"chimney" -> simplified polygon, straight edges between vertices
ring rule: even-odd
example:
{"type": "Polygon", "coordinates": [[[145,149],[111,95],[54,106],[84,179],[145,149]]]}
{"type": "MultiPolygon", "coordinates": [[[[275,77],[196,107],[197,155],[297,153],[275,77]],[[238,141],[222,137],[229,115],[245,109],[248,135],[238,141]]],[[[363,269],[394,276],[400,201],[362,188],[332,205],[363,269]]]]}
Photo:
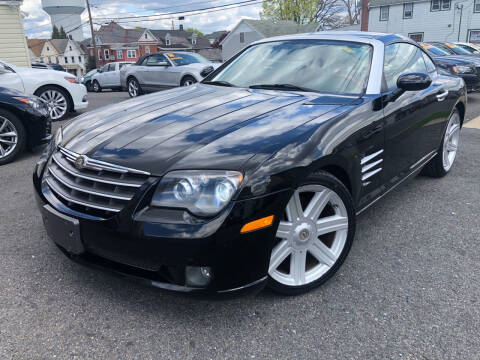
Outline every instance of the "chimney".
{"type": "Polygon", "coordinates": [[[369,14],[369,10],[368,6],[369,0],[362,0],[361,13],[361,31],[368,31],[369,14]]]}
{"type": "Polygon", "coordinates": [[[70,38],[68,39],[73,40],[73,36],[71,34],[67,36],[70,38]]]}
{"type": "Polygon", "coordinates": [[[179,30],[182,31],[184,30],[183,25],[184,24],[180,24],[179,26],[179,30]]]}

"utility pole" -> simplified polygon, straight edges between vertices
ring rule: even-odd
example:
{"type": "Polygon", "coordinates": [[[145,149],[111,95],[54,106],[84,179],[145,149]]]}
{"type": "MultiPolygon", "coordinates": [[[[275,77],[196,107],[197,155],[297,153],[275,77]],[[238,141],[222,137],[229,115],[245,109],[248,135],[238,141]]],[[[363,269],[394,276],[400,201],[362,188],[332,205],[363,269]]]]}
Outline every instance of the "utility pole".
{"type": "Polygon", "coordinates": [[[93,54],[95,61],[95,67],[98,68],[97,51],[96,42],[93,24],[90,7],[89,0],[86,0],[87,7],[88,11],[90,27],[91,31],[91,35],[93,46],[93,54]]]}

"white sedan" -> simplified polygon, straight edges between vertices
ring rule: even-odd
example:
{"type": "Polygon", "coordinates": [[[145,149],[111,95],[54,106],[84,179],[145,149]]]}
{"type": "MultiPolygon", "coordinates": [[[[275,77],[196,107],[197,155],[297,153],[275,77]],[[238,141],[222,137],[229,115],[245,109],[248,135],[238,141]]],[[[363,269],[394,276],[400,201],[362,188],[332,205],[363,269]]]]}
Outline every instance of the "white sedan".
{"type": "Polygon", "coordinates": [[[117,89],[121,90],[120,70],[126,66],[133,64],[133,62],[114,62],[105,65],[96,72],[92,77],[92,88],[94,92],[100,92],[104,89],[117,89]]]}
{"type": "Polygon", "coordinates": [[[0,61],[0,87],[9,88],[31,95],[35,95],[41,98],[47,103],[51,119],[54,120],[62,120],[66,118],[71,111],[84,109],[88,107],[87,92],[85,86],[79,83],[78,79],[72,75],[67,73],[53,70],[46,70],[21,67],[13,65],[0,61]]]}

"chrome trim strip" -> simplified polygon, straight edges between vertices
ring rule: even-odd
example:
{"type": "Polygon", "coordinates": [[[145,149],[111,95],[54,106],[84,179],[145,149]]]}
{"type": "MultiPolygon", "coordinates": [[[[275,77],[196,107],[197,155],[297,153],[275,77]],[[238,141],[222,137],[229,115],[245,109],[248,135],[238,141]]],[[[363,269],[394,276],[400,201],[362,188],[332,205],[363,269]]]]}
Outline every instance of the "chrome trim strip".
{"type": "Polygon", "coordinates": [[[384,149],[382,149],[378,151],[361,159],[361,165],[363,165],[368,162],[372,159],[381,154],[384,152],[384,149]]]}
{"type": "Polygon", "coordinates": [[[410,170],[416,167],[421,163],[427,158],[433,156],[431,155],[435,153],[438,151],[433,150],[435,151],[433,151],[429,153],[425,156],[423,157],[415,163],[409,167],[410,170]]]}
{"type": "Polygon", "coordinates": [[[225,290],[220,290],[216,292],[218,293],[228,293],[241,290],[250,287],[254,286],[258,284],[267,280],[268,276],[266,276],[264,277],[259,279],[246,285],[239,287],[231,289],[225,290]]]}
{"type": "Polygon", "coordinates": [[[110,199],[110,198],[120,200],[129,201],[134,197],[127,197],[116,195],[115,195],[108,193],[101,193],[78,187],[68,183],[64,180],[62,179],[60,175],[55,173],[56,172],[52,170],[54,169],[48,168],[49,172],[54,178],[65,186],[74,190],[93,195],[103,197],[110,199]]]}
{"type": "Polygon", "coordinates": [[[99,178],[95,178],[83,175],[72,171],[68,169],[63,165],[62,165],[58,159],[56,159],[55,154],[52,157],[55,163],[65,171],[69,173],[73,176],[96,182],[99,182],[114,185],[120,186],[133,187],[138,188],[142,186],[142,184],[137,184],[125,183],[108,180],[101,179],[99,178]]]}
{"type": "Polygon", "coordinates": [[[377,165],[383,162],[383,159],[380,159],[372,163],[366,165],[362,167],[362,173],[364,173],[366,172],[377,165]]]}
{"type": "Polygon", "coordinates": [[[78,154],[72,151],[58,145],[59,150],[65,155],[75,161],[80,155],[86,159],[87,169],[89,164],[95,167],[99,167],[94,170],[105,170],[114,172],[125,173],[129,172],[131,173],[150,176],[150,172],[147,172],[126,167],[109,163],[93,159],[90,158],[84,155],[78,154]]]}
{"type": "Polygon", "coordinates": [[[89,203],[83,202],[79,200],[73,199],[72,198],[67,196],[57,189],[55,184],[53,184],[53,186],[51,181],[48,177],[44,179],[48,185],[60,196],[64,198],[67,201],[90,208],[93,208],[106,211],[115,212],[120,212],[120,209],[117,209],[105,207],[89,203]]]}
{"type": "Polygon", "coordinates": [[[367,173],[362,176],[362,181],[364,181],[376,174],[382,170],[382,168],[379,168],[377,169],[367,173]]]}
{"type": "MultiPolygon", "coordinates": [[[[416,168],[418,169],[415,169],[402,179],[398,182],[395,184],[385,192],[379,196],[371,202],[358,211],[357,210],[356,215],[360,214],[371,206],[389,193],[405,181],[414,175],[415,175],[422,169],[416,168]]],[[[424,164],[425,164],[433,158],[437,153],[437,151],[435,151],[433,155],[425,160],[424,164]]]]}

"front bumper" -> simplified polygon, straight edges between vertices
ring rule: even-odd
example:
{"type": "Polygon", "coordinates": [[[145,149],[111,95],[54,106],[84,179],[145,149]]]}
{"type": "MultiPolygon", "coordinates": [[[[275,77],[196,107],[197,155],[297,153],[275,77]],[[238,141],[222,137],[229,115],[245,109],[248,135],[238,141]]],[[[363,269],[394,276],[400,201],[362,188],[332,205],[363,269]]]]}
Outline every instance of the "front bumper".
{"type": "Polygon", "coordinates": [[[478,91],[480,88],[480,74],[458,74],[458,76],[462,78],[465,82],[468,91],[478,91]]]}
{"type": "Polygon", "coordinates": [[[87,90],[85,85],[81,84],[73,84],[71,89],[69,89],[73,101],[74,109],[75,110],[80,110],[85,109],[89,106],[88,99],[87,90]]]}
{"type": "Polygon", "coordinates": [[[288,191],[253,199],[235,202],[230,205],[223,215],[202,224],[182,224],[160,223],[147,219],[138,219],[137,203],[127,207],[112,218],[100,220],[82,216],[63,205],[48,188],[42,184],[35,171],[33,179],[37,202],[42,211],[47,206],[78,221],[82,248],[81,252],[75,254],[59,246],[66,255],[74,261],[113,272],[164,289],[181,292],[209,293],[220,294],[262,289],[266,282],[271,250],[273,246],[279,215],[279,209],[284,209],[290,195],[288,191]],[[185,271],[186,266],[206,266],[212,269],[213,276],[211,282],[205,287],[186,286],[185,271]],[[245,234],[240,233],[241,228],[245,223],[274,214],[276,220],[271,227],[245,234]]]}

